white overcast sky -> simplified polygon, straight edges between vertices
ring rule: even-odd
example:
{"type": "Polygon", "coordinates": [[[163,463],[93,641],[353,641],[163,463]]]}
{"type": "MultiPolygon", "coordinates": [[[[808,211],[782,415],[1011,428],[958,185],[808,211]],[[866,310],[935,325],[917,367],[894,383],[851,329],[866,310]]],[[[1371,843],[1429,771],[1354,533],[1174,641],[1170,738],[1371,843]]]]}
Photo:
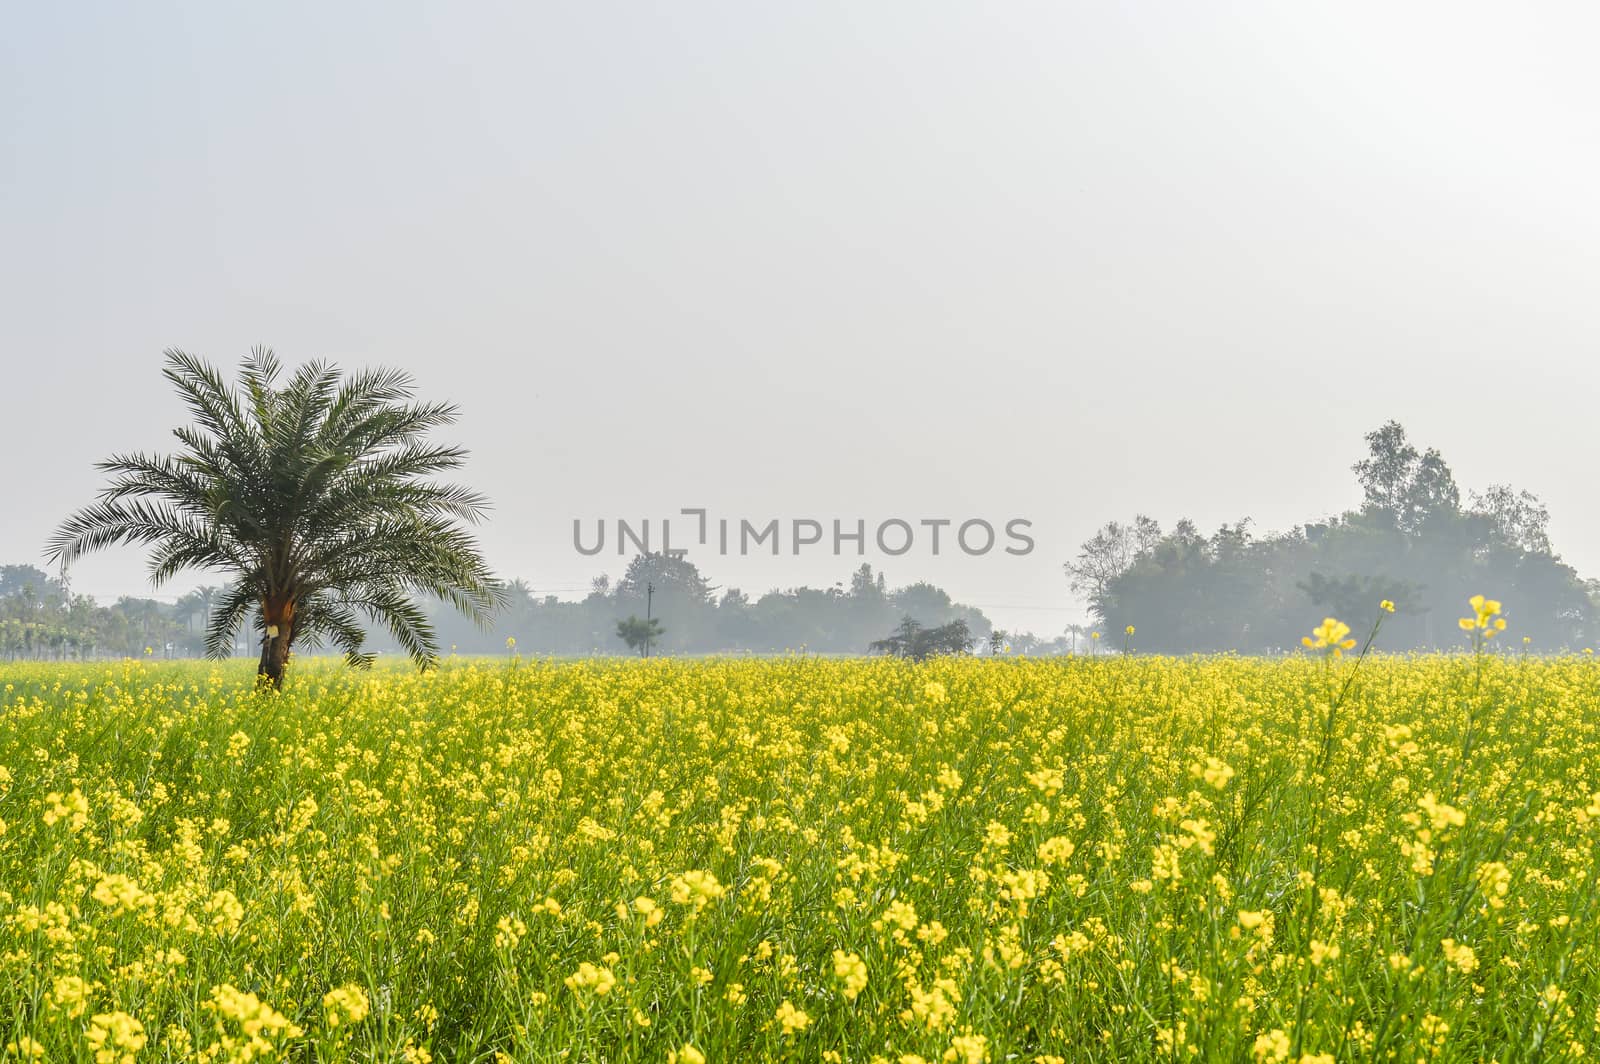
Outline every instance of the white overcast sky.
{"type": "MultiPolygon", "coordinates": [[[[660,517],[694,505],[731,518],[1030,518],[1038,546],[1029,558],[913,553],[884,563],[892,583],[929,578],[1008,625],[1053,634],[1080,614],[1059,567],[1098,523],[1137,512],[1281,528],[1354,505],[1362,433],[1392,416],[1446,455],[1465,489],[1510,480],[1548,502],[1556,546],[1586,575],[1600,575],[1600,492],[1595,492],[1593,409],[1600,385],[1600,10],[1590,4],[1198,3],[561,4],[30,4],[14,8],[0,44],[1,562],[37,561],[53,524],[97,490],[93,462],[116,450],[164,447],[181,412],[158,376],[160,350],[176,345],[228,364],[260,342],[287,358],[398,364],[464,411],[454,437],[475,451],[466,476],[497,504],[482,539],[495,567],[543,589],[575,588],[623,563],[575,554],[572,518],[660,517]]],[[[857,559],[697,558],[714,581],[749,590],[846,579],[857,559]]],[[[82,563],[74,587],[101,596],[148,592],[140,555],[121,551],[82,563]]]]}

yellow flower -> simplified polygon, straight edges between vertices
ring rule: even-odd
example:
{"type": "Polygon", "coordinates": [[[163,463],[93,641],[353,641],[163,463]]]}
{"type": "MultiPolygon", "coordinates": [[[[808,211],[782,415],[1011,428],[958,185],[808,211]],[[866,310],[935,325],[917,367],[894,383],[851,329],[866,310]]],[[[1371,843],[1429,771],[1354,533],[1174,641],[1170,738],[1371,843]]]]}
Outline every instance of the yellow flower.
{"type": "Polygon", "coordinates": [[[576,972],[563,980],[564,984],[571,990],[575,992],[585,989],[591,990],[596,996],[605,996],[616,986],[616,977],[609,968],[595,965],[586,961],[580,963],[576,972]]]}
{"type": "Polygon", "coordinates": [[[1318,628],[1314,629],[1311,636],[1301,638],[1303,645],[1311,649],[1326,649],[1336,657],[1341,656],[1344,650],[1350,649],[1356,646],[1356,639],[1347,638],[1350,631],[1349,626],[1331,617],[1327,617],[1318,628]]]}
{"type": "Polygon", "coordinates": [[[514,914],[509,914],[501,917],[497,922],[494,943],[496,948],[510,951],[514,951],[527,931],[526,923],[514,914]]]}
{"type": "Polygon", "coordinates": [[[1047,865],[1063,864],[1072,856],[1076,848],[1074,843],[1069,839],[1063,836],[1053,836],[1038,845],[1037,854],[1040,860],[1047,865]]]}
{"type": "Polygon", "coordinates": [[[632,904],[633,910],[644,918],[646,928],[652,928],[658,925],[664,917],[664,910],[651,898],[647,896],[640,896],[635,898],[632,904]]]}
{"type": "Polygon", "coordinates": [[[227,1031],[224,1021],[231,1020],[238,1024],[239,1036],[225,1032],[221,1044],[235,1059],[248,1060],[271,1055],[273,1051],[272,1037],[299,1038],[305,1032],[252,993],[243,992],[228,984],[213,987],[209,999],[201,1006],[216,1015],[218,1033],[227,1031]]]}
{"type": "Polygon", "coordinates": [[[1380,610],[1392,614],[1395,612],[1395,605],[1392,600],[1387,599],[1383,599],[1379,605],[1380,610]]]}
{"type": "Polygon", "coordinates": [[[1223,790],[1235,775],[1235,771],[1232,767],[1216,757],[1207,757],[1202,765],[1194,766],[1191,773],[1200,777],[1207,784],[1215,789],[1223,790]]]}
{"type": "Polygon", "coordinates": [[[66,819],[70,832],[77,833],[87,825],[89,808],[87,800],[79,789],[75,788],[68,793],[52,792],[46,795],[44,801],[45,809],[41,817],[47,826],[52,826],[61,821],[66,819]]]}
{"type": "Polygon", "coordinates": [[[69,1017],[75,1018],[80,1016],[86,1011],[87,1003],[92,988],[81,978],[76,976],[61,976],[54,979],[49,1000],[52,1006],[64,1012],[69,1017]]]}
{"type": "Polygon", "coordinates": [[[205,904],[205,911],[212,916],[211,925],[219,934],[226,935],[236,932],[240,927],[245,911],[237,896],[230,890],[222,889],[215,892],[205,904]]]}
{"type": "Polygon", "coordinates": [[[868,983],[868,974],[866,964],[857,954],[836,949],[833,953],[834,975],[843,985],[843,997],[853,1002],[868,983]]]}
{"type": "Polygon", "coordinates": [[[968,1033],[954,1037],[950,1048],[942,1055],[941,1060],[945,1064],[984,1064],[989,1058],[987,1037],[972,1033],[968,1033]]]}
{"type": "Polygon", "coordinates": [[[322,1000],[327,1026],[331,1028],[358,1024],[369,1014],[369,1000],[364,990],[352,984],[336,988],[327,992],[322,1000]]]}
{"type": "Polygon", "coordinates": [[[1455,967],[1463,974],[1470,974],[1478,968],[1479,963],[1474,950],[1468,945],[1446,938],[1441,941],[1442,950],[1449,963],[1455,967]]]}
{"type": "Polygon", "coordinates": [[[94,888],[91,894],[95,901],[115,913],[120,913],[155,907],[156,898],[143,890],[135,880],[123,874],[111,874],[102,877],[94,888]]]}
{"type": "Polygon", "coordinates": [[[1131,636],[1135,634],[1136,629],[1134,625],[1130,624],[1125,627],[1125,635],[1131,636]]]}
{"type": "Polygon", "coordinates": [[[805,1012],[794,1007],[786,998],[780,1005],[776,1012],[775,1018],[780,1025],[785,1036],[791,1036],[805,1029],[811,1023],[811,1019],[805,1012]]]}
{"type": "Polygon", "coordinates": [[[1476,875],[1477,882],[1487,904],[1494,909],[1503,908],[1506,904],[1506,898],[1510,891],[1511,873],[1508,867],[1500,862],[1490,862],[1479,866],[1476,875]]]}
{"type": "Polygon", "coordinates": [[[1287,1033],[1281,1029],[1275,1029],[1260,1035],[1255,1039],[1252,1049],[1253,1059],[1260,1064],[1273,1064],[1287,1060],[1291,1049],[1291,1042],[1287,1033]]]}
{"type": "Polygon", "coordinates": [[[145,1046],[147,1038],[139,1021],[121,1011],[93,1015],[85,1036],[97,1064],[132,1064],[136,1053],[145,1046]]]}
{"type": "Polygon", "coordinates": [[[45,1052],[44,1045],[30,1037],[22,1036],[15,1041],[8,1042],[5,1047],[5,1051],[8,1056],[15,1056],[30,1060],[35,1060],[43,1058],[45,1052]]]}
{"type": "Polygon", "coordinates": [[[1443,831],[1451,827],[1462,827],[1466,821],[1465,814],[1459,809],[1438,801],[1433,792],[1429,791],[1417,802],[1418,806],[1428,817],[1432,830],[1443,831]]]}
{"type": "Polygon", "coordinates": [[[1469,605],[1474,612],[1474,616],[1459,618],[1458,625],[1462,630],[1469,631],[1491,629],[1491,623],[1494,630],[1504,630],[1505,622],[1503,618],[1492,624],[1494,618],[1501,612],[1502,606],[1499,601],[1486,599],[1483,595],[1474,595],[1469,600],[1469,605]]]}
{"type": "Polygon", "coordinates": [[[702,1052],[691,1044],[686,1043],[679,1048],[668,1052],[668,1064],[706,1064],[706,1058],[702,1052]]]}
{"type": "Polygon", "coordinates": [[[697,912],[701,910],[709,903],[723,896],[726,890],[713,873],[701,870],[691,870],[674,877],[669,887],[671,900],[678,905],[689,905],[697,912]]]}

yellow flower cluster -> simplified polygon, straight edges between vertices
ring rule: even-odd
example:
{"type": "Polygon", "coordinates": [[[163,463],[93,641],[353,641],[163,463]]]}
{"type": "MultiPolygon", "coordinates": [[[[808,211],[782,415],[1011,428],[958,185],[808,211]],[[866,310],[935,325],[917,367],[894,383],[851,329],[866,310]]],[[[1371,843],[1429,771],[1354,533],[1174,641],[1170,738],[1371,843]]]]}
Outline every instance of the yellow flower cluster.
{"type": "Polygon", "coordinates": [[[358,986],[348,985],[329,990],[322,998],[326,1026],[330,1029],[359,1024],[367,1017],[370,1009],[370,1001],[364,990],[358,986]]]}
{"type": "Polygon", "coordinates": [[[1329,616],[1307,637],[1302,638],[1303,646],[1312,649],[1325,649],[1337,658],[1345,650],[1353,648],[1356,644],[1356,640],[1348,637],[1350,630],[1349,626],[1329,616]]]}

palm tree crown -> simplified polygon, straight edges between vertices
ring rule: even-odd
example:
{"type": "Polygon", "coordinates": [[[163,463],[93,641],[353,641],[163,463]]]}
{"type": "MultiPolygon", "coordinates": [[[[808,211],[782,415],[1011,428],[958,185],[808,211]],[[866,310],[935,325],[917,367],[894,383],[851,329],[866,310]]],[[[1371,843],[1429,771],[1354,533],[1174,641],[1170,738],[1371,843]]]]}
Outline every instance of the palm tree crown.
{"type": "Polygon", "coordinates": [[[418,597],[439,597],[481,620],[498,604],[499,588],[462,523],[476,523],[488,507],[480,494],[431,479],[464,463],[464,449],[428,443],[428,431],[455,421],[456,409],[449,404],[415,403],[411,378],[396,369],[374,369],[345,376],[328,363],[308,362],[281,382],[283,367],[269,349],[256,348],[243,363],[237,387],[230,387],[211,365],[182,351],[168,350],[163,371],[197,422],[173,431],[183,448],[175,455],[119,454],[98,465],[113,478],[95,503],[65,520],[50,542],[49,557],[66,567],[84,553],[118,544],[150,545],[150,576],[157,586],[186,568],[225,572],[234,578],[209,611],[207,654],[221,657],[253,614],[263,642],[259,673],[280,687],[291,646],[331,643],[354,665],[370,664],[362,617],[384,626],[420,666],[437,660],[437,643],[418,597]]]}

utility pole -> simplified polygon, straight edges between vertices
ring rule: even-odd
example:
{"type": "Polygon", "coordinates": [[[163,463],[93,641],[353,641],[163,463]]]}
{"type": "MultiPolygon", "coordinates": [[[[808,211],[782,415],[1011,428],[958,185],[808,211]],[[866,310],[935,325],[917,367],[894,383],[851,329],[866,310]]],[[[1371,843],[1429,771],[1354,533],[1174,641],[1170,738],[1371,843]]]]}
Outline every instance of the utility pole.
{"type": "Polygon", "coordinates": [[[645,637],[645,658],[649,657],[653,633],[652,616],[653,593],[654,591],[653,582],[647,582],[647,613],[645,637]]]}

